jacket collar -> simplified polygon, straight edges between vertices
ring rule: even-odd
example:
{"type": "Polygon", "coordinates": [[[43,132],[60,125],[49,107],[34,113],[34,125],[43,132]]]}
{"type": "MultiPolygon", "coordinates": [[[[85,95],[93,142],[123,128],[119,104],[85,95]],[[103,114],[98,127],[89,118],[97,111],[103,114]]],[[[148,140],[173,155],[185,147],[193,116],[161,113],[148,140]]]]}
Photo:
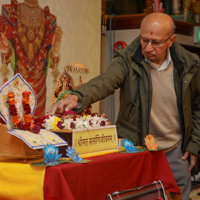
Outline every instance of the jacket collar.
{"type": "Polygon", "coordinates": [[[183,67],[184,62],[179,58],[174,48],[170,47],[170,52],[172,61],[173,61],[174,67],[177,71],[182,65],[183,67]]]}
{"type": "MultiPolygon", "coordinates": [[[[170,53],[172,61],[173,61],[174,67],[177,71],[182,65],[183,67],[184,62],[179,58],[174,48],[170,47],[169,50],[170,48],[170,53]]],[[[131,57],[131,59],[136,61],[140,63],[144,60],[144,56],[142,54],[142,49],[141,44],[139,44],[136,50],[131,57]]]]}

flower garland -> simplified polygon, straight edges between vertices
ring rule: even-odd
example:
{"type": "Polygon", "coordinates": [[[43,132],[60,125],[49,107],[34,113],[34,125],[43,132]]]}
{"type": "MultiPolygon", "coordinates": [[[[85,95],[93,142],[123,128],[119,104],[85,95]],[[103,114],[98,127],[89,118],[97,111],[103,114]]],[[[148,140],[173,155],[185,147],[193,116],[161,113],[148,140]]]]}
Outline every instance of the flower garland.
{"type": "MultiPolygon", "coordinates": [[[[11,23],[13,26],[12,35],[14,43],[14,45],[16,49],[16,53],[19,58],[22,65],[22,66],[26,68],[28,64],[28,59],[26,54],[22,46],[22,44],[19,38],[19,36],[17,32],[17,0],[11,0],[11,6],[12,10],[11,15],[11,23]]],[[[46,49],[50,40],[50,36],[49,33],[51,29],[50,25],[51,23],[49,19],[50,19],[50,11],[48,6],[47,5],[44,9],[45,17],[46,21],[45,22],[45,26],[46,30],[44,34],[44,37],[42,45],[39,50],[38,53],[33,62],[34,69],[36,69],[38,68],[36,67],[41,65],[41,61],[44,60],[45,57],[47,53],[47,51],[46,49]]]]}
{"type": "Polygon", "coordinates": [[[45,129],[50,130],[56,130],[65,129],[63,130],[70,129],[80,129],[94,127],[105,126],[110,124],[104,116],[100,116],[96,115],[95,116],[87,115],[89,116],[84,115],[84,116],[72,118],[64,119],[64,121],[60,118],[56,116],[49,116],[49,118],[44,121],[43,126],[45,129]]]}
{"type": "Polygon", "coordinates": [[[27,123],[32,123],[33,121],[31,117],[31,109],[29,103],[29,97],[31,93],[32,92],[28,92],[26,91],[22,93],[23,96],[22,103],[24,111],[24,122],[27,123]]]}
{"type": "Polygon", "coordinates": [[[31,109],[29,103],[29,97],[31,93],[26,91],[22,93],[23,96],[22,103],[24,111],[23,122],[18,115],[16,106],[14,105],[18,102],[15,101],[15,96],[13,92],[9,92],[8,95],[8,99],[10,115],[12,116],[12,122],[13,122],[15,127],[20,129],[21,130],[28,130],[33,132],[34,133],[39,133],[40,131],[40,126],[36,124],[34,124],[30,113],[31,113],[31,109]]]}
{"type": "Polygon", "coordinates": [[[15,103],[17,103],[14,98],[15,96],[13,92],[9,92],[8,94],[8,98],[9,108],[10,114],[12,117],[12,122],[13,122],[15,127],[18,127],[21,122],[21,119],[20,121],[19,117],[17,113],[17,110],[15,106],[15,103]]]}

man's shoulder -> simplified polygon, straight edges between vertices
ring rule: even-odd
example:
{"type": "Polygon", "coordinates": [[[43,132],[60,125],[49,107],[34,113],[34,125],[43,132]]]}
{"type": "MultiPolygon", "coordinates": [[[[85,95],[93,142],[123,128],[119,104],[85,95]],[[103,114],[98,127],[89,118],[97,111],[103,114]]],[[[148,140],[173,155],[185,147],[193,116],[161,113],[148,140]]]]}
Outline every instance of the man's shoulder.
{"type": "Polygon", "coordinates": [[[189,51],[182,46],[182,45],[175,41],[172,46],[172,47],[176,53],[181,59],[186,60],[190,59],[193,60],[199,60],[199,56],[196,54],[189,51]]]}

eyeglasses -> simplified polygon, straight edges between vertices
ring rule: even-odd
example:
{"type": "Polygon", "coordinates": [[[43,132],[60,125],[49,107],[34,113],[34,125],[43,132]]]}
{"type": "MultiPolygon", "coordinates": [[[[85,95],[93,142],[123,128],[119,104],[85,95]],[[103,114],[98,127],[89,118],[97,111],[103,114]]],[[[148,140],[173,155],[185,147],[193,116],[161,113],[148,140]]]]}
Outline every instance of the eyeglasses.
{"type": "Polygon", "coordinates": [[[170,39],[173,35],[172,35],[164,41],[163,42],[156,40],[151,40],[141,37],[141,35],[138,37],[140,38],[140,42],[142,46],[147,46],[149,43],[150,42],[153,47],[156,48],[161,47],[166,41],[170,39]]]}

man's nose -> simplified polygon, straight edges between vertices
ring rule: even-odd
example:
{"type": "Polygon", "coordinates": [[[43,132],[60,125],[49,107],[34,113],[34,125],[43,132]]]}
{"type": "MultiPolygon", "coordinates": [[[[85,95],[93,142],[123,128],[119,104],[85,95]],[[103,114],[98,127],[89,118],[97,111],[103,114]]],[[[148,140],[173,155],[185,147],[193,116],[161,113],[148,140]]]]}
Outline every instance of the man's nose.
{"type": "Polygon", "coordinates": [[[146,49],[145,47],[146,51],[153,51],[153,46],[151,41],[150,40],[146,47],[146,49]]]}

